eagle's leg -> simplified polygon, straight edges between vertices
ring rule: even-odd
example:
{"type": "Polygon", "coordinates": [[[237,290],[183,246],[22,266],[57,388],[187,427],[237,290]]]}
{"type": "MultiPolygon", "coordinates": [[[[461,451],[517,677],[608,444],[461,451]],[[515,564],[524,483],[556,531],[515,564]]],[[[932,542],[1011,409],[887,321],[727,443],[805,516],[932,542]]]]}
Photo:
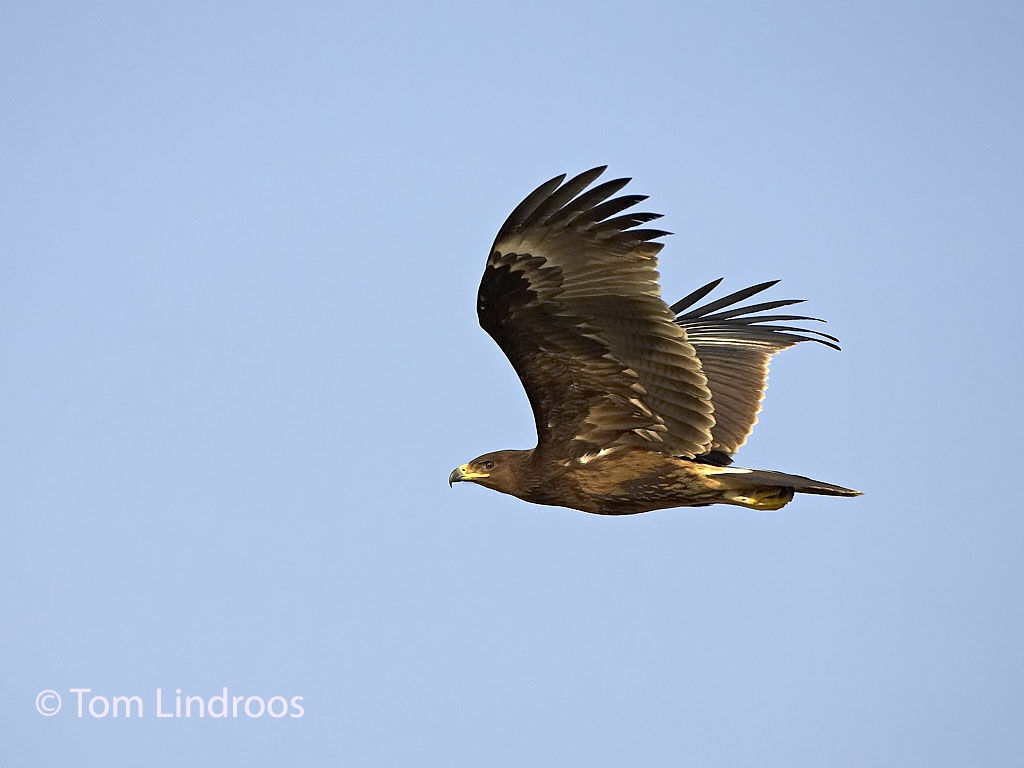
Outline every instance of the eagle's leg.
{"type": "Polygon", "coordinates": [[[790,487],[761,487],[759,488],[749,488],[741,490],[728,490],[723,495],[723,500],[729,503],[760,510],[778,510],[794,498],[794,489],[790,487]]]}

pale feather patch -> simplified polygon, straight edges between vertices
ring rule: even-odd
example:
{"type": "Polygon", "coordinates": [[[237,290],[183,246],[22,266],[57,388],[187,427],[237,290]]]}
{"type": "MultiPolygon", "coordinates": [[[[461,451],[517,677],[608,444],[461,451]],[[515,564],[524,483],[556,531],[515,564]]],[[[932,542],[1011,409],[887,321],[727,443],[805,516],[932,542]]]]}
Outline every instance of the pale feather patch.
{"type": "Polygon", "coordinates": [[[631,398],[627,401],[631,404],[643,415],[649,417],[653,416],[652,411],[646,406],[637,398],[631,398]]]}
{"type": "MultiPolygon", "coordinates": [[[[638,428],[632,431],[642,438],[650,442],[663,442],[663,436],[653,429],[638,428]]],[[[662,426],[662,431],[666,431],[663,425],[655,425],[658,426],[662,426]]]]}
{"type": "Polygon", "coordinates": [[[589,452],[582,455],[576,460],[578,464],[584,465],[594,460],[616,452],[621,449],[618,447],[605,447],[596,452],[589,452]]]}

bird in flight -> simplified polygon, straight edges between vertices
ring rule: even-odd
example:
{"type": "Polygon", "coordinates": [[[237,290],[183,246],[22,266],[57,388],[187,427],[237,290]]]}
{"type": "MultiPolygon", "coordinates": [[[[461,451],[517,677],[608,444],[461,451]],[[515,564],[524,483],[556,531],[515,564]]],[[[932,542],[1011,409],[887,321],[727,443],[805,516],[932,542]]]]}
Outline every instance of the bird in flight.
{"type": "Polygon", "coordinates": [[[800,300],[779,300],[739,305],[778,282],[765,282],[699,305],[722,281],[714,280],[669,307],[661,298],[656,259],[665,231],[641,227],[660,215],[629,210],[647,197],[617,194],[630,179],[616,179],[592,186],[606,167],[595,168],[566,181],[563,174],[539,186],[515,208],[498,232],[487,261],[476,301],[480,324],[507,356],[525,388],[535,418],[538,446],[529,450],[503,450],[482,455],[452,471],[448,483],[467,481],[538,504],[562,506],[598,514],[631,514],[664,508],[724,503],[762,510],[780,509],[798,493],[856,497],[860,492],[794,474],[732,466],[732,457],[751,434],[764,394],[771,355],[808,339],[838,349],[834,336],[788,324],[816,318],[770,312],[800,300]]]}

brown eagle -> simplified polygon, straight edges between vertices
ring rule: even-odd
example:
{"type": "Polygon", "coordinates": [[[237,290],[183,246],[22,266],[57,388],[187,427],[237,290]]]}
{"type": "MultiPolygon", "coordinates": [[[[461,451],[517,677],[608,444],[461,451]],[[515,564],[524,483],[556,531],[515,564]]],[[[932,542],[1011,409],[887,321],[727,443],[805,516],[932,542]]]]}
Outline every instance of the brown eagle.
{"type": "Polygon", "coordinates": [[[771,355],[808,339],[838,349],[834,336],[781,323],[817,320],[788,314],[764,314],[800,301],[780,300],[736,306],[778,282],[764,282],[696,307],[722,280],[712,281],[670,307],[661,299],[656,256],[664,244],[655,240],[670,233],[639,227],[660,215],[627,211],[647,197],[636,195],[613,197],[630,179],[617,179],[589,188],[606,168],[600,166],[566,181],[563,174],[541,185],[515,208],[496,235],[479,289],[477,307],[480,324],[502,349],[521,379],[533,410],[539,440],[535,449],[490,452],[456,468],[448,482],[470,481],[533,503],[562,506],[599,514],[633,514],[661,508],[727,503],[757,509],[779,509],[799,493],[856,497],[860,492],[795,475],[730,466],[732,457],[752,431],[763,398],[771,355]]]}

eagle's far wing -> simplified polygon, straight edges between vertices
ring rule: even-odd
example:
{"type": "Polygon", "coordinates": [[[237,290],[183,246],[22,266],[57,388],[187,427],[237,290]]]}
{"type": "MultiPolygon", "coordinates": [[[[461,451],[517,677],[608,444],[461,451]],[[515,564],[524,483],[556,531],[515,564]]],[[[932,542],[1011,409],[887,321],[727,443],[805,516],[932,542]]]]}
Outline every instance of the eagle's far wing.
{"type": "Polygon", "coordinates": [[[534,411],[539,446],[575,458],[614,445],[637,445],[682,456],[700,455],[709,449],[712,424],[710,394],[694,350],[660,294],[656,256],[663,244],[651,241],[668,233],[635,227],[658,217],[655,213],[621,213],[646,198],[639,196],[612,197],[629,179],[609,181],[585,191],[604,170],[602,166],[565,181],[562,175],[540,186],[515,209],[499,231],[487,262],[477,298],[480,324],[500,346],[519,375],[534,411]]]}
{"type": "Polygon", "coordinates": [[[778,280],[763,283],[741,290],[696,308],[691,308],[721,283],[721,278],[698,289],[672,306],[678,325],[683,328],[701,363],[711,395],[715,422],[710,449],[731,455],[743,445],[753,430],[765,394],[770,359],[773,354],[803,341],[813,340],[838,350],[837,338],[817,331],[777,323],[821,321],[817,318],[793,315],[759,314],[798,303],[803,300],[778,300],[737,307],[736,305],[776,284],[778,280]]]}

